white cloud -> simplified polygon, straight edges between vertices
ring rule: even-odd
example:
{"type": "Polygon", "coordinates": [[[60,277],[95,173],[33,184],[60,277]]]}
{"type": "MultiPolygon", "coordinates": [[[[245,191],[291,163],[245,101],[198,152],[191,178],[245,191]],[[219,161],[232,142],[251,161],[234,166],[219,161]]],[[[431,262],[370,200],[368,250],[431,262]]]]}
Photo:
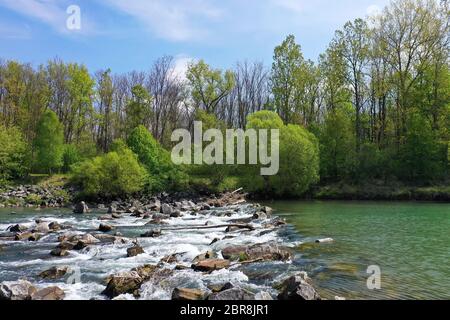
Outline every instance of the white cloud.
{"type": "Polygon", "coordinates": [[[45,23],[49,25],[58,30],[62,30],[65,26],[65,22],[66,16],[65,9],[60,6],[57,1],[51,0],[0,0],[0,5],[5,7],[18,13],[35,19],[45,23]]]}
{"type": "Polygon", "coordinates": [[[378,5],[371,5],[367,8],[366,13],[369,17],[371,17],[376,16],[380,14],[382,10],[381,9],[378,5]]]}
{"type": "Polygon", "coordinates": [[[29,26],[27,25],[15,25],[10,23],[4,24],[5,23],[0,23],[0,38],[3,39],[30,39],[31,37],[31,30],[29,26]]]}
{"type": "Polygon", "coordinates": [[[177,55],[175,58],[173,70],[174,74],[174,76],[178,77],[179,79],[183,81],[187,80],[186,78],[186,74],[188,69],[188,65],[197,59],[184,55],[177,55]]]}
{"type": "Polygon", "coordinates": [[[202,39],[208,32],[208,28],[200,25],[202,20],[211,21],[221,16],[221,11],[213,7],[206,0],[136,0],[132,1],[116,0],[100,0],[100,1],[136,18],[148,27],[156,36],[173,41],[184,41],[196,39],[202,39]]]}

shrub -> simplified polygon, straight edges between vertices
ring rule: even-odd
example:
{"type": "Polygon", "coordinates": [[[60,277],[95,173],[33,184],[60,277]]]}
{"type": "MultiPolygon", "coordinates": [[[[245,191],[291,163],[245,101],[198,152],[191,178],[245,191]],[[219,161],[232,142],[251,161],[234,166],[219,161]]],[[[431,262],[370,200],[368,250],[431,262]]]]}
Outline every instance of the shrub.
{"type": "Polygon", "coordinates": [[[73,170],[72,182],[82,188],[83,195],[93,197],[108,197],[123,196],[141,191],[147,178],[147,174],[145,170],[138,161],[137,157],[129,148],[123,147],[122,148],[83,162],[75,166],[73,170]]]}
{"type": "Polygon", "coordinates": [[[262,111],[249,116],[248,121],[248,128],[259,129],[280,129],[280,166],[278,174],[273,176],[261,176],[259,170],[259,166],[245,166],[242,170],[242,182],[248,191],[266,195],[274,195],[280,197],[294,197],[299,196],[306,192],[312,184],[318,182],[319,178],[319,148],[317,140],[315,136],[302,127],[295,125],[289,125],[285,126],[282,121],[276,113],[268,111],[262,111]]]}
{"type": "Polygon", "coordinates": [[[138,126],[133,130],[128,138],[127,143],[128,147],[137,155],[139,160],[146,169],[149,177],[148,184],[151,191],[167,191],[180,188],[181,186],[185,184],[186,176],[181,169],[177,167],[171,162],[170,153],[161,146],[144,126],[138,126]]]}

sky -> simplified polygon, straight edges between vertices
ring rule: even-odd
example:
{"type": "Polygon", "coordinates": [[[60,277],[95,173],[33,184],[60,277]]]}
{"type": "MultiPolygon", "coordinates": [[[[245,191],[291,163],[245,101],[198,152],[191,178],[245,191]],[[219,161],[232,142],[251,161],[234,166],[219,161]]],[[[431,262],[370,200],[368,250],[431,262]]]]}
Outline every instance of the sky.
{"type": "Polygon", "coordinates": [[[176,68],[182,73],[189,61],[203,59],[212,66],[219,68],[231,68],[238,60],[261,61],[267,65],[271,64],[274,47],[282,42],[287,35],[294,34],[306,58],[316,61],[320,53],[324,51],[337,29],[341,28],[346,21],[378,13],[390,0],[77,0],[0,0],[0,58],[27,62],[36,66],[56,57],[68,62],[84,63],[91,71],[110,68],[115,72],[125,72],[133,70],[148,70],[155,59],[164,55],[170,55],[175,58],[176,68]]]}

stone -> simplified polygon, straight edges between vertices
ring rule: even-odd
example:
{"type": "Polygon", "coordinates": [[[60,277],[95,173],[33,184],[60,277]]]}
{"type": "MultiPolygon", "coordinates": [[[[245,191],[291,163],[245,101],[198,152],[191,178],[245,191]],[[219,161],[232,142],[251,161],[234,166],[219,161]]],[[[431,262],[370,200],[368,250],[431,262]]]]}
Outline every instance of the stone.
{"type": "Polygon", "coordinates": [[[109,214],[116,213],[117,211],[117,210],[116,206],[111,205],[111,206],[108,207],[108,209],[107,213],[109,214]]]}
{"type": "Polygon", "coordinates": [[[104,221],[108,221],[113,220],[112,216],[107,215],[103,215],[99,217],[98,220],[104,221]]]}
{"type": "Polygon", "coordinates": [[[264,261],[288,261],[291,257],[291,252],[287,248],[279,246],[277,243],[267,243],[265,244],[260,244],[249,246],[234,246],[228,247],[222,250],[222,256],[226,259],[243,262],[248,261],[253,261],[257,260],[264,261]]]}
{"type": "Polygon", "coordinates": [[[168,215],[170,216],[173,212],[173,208],[168,204],[164,203],[163,205],[162,203],[161,209],[161,213],[165,214],[163,215],[168,215]]]}
{"type": "Polygon", "coordinates": [[[162,234],[160,229],[153,229],[151,230],[150,230],[141,235],[142,238],[155,238],[161,236],[161,234],[162,234]]]}
{"type": "Polygon", "coordinates": [[[54,266],[56,267],[53,267],[40,273],[39,276],[44,279],[50,279],[52,280],[59,279],[65,276],[69,270],[69,267],[65,266],[60,267],[54,266]]]}
{"type": "Polygon", "coordinates": [[[174,210],[170,215],[170,217],[175,218],[181,217],[182,215],[180,210],[174,210]]]}
{"type": "Polygon", "coordinates": [[[62,226],[57,222],[51,222],[48,226],[49,229],[53,231],[58,231],[62,229],[62,226]]]}
{"type": "Polygon", "coordinates": [[[83,200],[76,205],[73,211],[76,214],[85,214],[90,212],[89,208],[83,200]]]}
{"type": "Polygon", "coordinates": [[[111,215],[112,219],[120,219],[123,217],[118,213],[114,213],[111,215]]]}
{"type": "Polygon", "coordinates": [[[125,272],[119,273],[111,277],[108,283],[106,289],[102,293],[111,299],[122,294],[126,294],[127,293],[131,294],[135,294],[140,287],[143,281],[142,277],[135,271],[131,271],[129,272],[125,272]]]}
{"type": "Polygon", "coordinates": [[[39,222],[33,229],[34,232],[43,233],[45,234],[50,232],[50,229],[47,223],[43,222],[39,222]]]}
{"type": "Polygon", "coordinates": [[[109,232],[113,230],[114,228],[113,226],[106,224],[100,224],[99,228],[98,230],[102,232],[109,232]]]}
{"type": "Polygon", "coordinates": [[[63,300],[65,296],[65,294],[63,290],[58,287],[54,286],[52,287],[48,287],[40,290],[32,294],[31,297],[32,300],[45,300],[50,301],[63,300]]]}
{"type": "Polygon", "coordinates": [[[75,244],[70,242],[64,241],[59,244],[58,244],[57,248],[65,250],[73,250],[75,245],[75,244]]]}
{"type": "Polygon", "coordinates": [[[264,301],[268,301],[273,300],[273,298],[268,292],[262,291],[260,292],[258,292],[255,296],[255,300],[264,301]]]}
{"type": "Polygon", "coordinates": [[[53,250],[49,253],[53,256],[58,257],[63,257],[69,255],[69,252],[67,250],[59,248],[57,248],[53,250]]]}
{"type": "Polygon", "coordinates": [[[74,247],[73,249],[76,250],[81,250],[85,248],[89,245],[95,244],[100,242],[100,240],[99,240],[90,234],[85,234],[79,239],[77,243],[74,247]]]}
{"type": "Polygon", "coordinates": [[[292,276],[284,281],[281,286],[282,289],[278,297],[279,300],[321,300],[319,295],[312,285],[312,280],[308,277],[306,272],[301,272],[293,276],[292,276]]]}
{"type": "Polygon", "coordinates": [[[192,267],[195,271],[208,272],[209,272],[222,269],[227,268],[231,265],[229,260],[219,259],[207,259],[192,265],[192,267]]]}
{"type": "Polygon", "coordinates": [[[127,249],[127,257],[133,257],[138,255],[143,254],[145,253],[144,249],[140,246],[137,245],[133,247],[127,249]]]}
{"type": "Polygon", "coordinates": [[[239,287],[235,287],[230,289],[211,294],[208,298],[208,300],[218,300],[222,301],[224,300],[231,301],[235,301],[239,300],[240,301],[244,301],[255,300],[255,294],[249,291],[239,287]]]}
{"type": "Polygon", "coordinates": [[[175,288],[172,293],[172,300],[190,301],[203,300],[205,299],[205,293],[202,291],[198,289],[179,288],[175,288]]]}
{"type": "Polygon", "coordinates": [[[5,281],[0,284],[0,300],[31,300],[32,295],[38,290],[28,281],[24,280],[14,281],[5,281]]]}
{"type": "Polygon", "coordinates": [[[23,233],[19,233],[15,235],[15,241],[20,241],[27,240],[34,235],[33,234],[32,232],[21,232],[23,233]]]}
{"type": "Polygon", "coordinates": [[[196,263],[205,260],[215,258],[217,258],[217,254],[216,254],[211,250],[201,254],[194,258],[193,263],[196,263]]]}
{"type": "Polygon", "coordinates": [[[10,226],[7,230],[10,232],[16,232],[20,233],[26,231],[28,228],[27,227],[22,225],[16,224],[17,225],[10,226]]]}
{"type": "Polygon", "coordinates": [[[330,243],[334,242],[334,239],[330,238],[322,238],[324,239],[319,239],[314,242],[318,243],[330,243]]]}

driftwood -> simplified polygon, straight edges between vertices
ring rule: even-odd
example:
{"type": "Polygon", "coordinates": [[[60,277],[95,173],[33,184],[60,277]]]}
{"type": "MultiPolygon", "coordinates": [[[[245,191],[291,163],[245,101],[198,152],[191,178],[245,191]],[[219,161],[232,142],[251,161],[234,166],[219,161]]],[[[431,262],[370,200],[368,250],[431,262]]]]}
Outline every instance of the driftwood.
{"type": "Polygon", "coordinates": [[[233,227],[243,229],[247,229],[251,231],[255,230],[256,229],[252,226],[247,224],[222,224],[224,225],[220,225],[206,226],[205,225],[199,226],[198,225],[175,228],[164,228],[160,230],[163,231],[170,231],[189,230],[194,230],[211,229],[222,228],[233,227]]]}

